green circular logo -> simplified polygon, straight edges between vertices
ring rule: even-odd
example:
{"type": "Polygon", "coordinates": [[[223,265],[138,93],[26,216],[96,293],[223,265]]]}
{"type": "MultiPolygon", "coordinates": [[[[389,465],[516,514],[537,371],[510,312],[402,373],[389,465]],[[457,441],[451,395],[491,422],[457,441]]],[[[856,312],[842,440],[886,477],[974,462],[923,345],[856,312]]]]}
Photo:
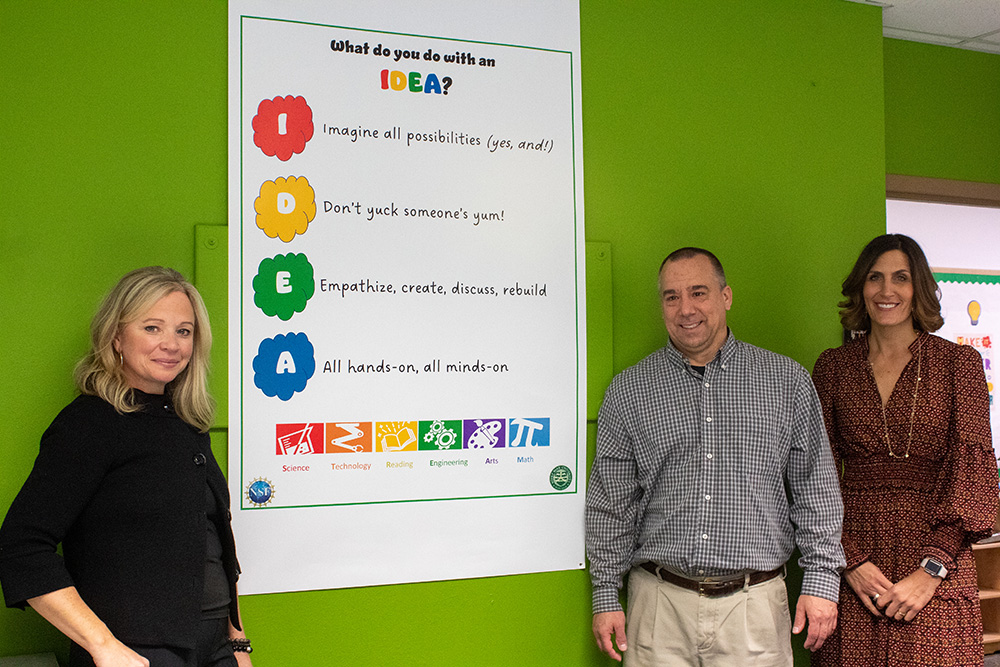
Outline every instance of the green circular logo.
{"type": "Polygon", "coordinates": [[[550,483],[553,488],[560,491],[567,489],[572,482],[573,476],[571,470],[567,467],[563,465],[559,465],[552,469],[549,478],[550,483]]]}

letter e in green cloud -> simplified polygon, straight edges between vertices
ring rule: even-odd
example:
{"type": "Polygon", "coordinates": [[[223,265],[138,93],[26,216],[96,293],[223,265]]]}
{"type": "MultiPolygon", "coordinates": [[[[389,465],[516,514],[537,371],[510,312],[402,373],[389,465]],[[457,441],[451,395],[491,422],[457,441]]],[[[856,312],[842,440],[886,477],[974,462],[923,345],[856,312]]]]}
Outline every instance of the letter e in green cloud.
{"type": "Polygon", "coordinates": [[[304,310],[308,301],[314,294],[315,286],[313,267],[305,254],[290,253],[263,259],[260,263],[257,274],[253,280],[254,304],[270,317],[276,316],[287,322],[296,313],[304,310]]]}

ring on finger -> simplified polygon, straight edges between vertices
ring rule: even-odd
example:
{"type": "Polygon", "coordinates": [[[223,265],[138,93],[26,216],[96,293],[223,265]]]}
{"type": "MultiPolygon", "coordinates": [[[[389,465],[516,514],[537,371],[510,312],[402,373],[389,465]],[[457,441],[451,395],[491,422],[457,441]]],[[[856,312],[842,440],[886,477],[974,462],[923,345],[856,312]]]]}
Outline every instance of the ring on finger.
{"type": "Polygon", "coordinates": [[[877,593],[872,597],[873,602],[877,602],[881,594],[877,593]]]}

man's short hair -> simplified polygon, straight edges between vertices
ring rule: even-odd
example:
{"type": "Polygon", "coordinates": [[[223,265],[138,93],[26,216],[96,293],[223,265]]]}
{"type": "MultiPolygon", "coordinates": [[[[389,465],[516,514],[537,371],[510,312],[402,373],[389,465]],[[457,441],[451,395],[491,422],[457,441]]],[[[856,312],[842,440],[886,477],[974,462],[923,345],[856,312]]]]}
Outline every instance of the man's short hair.
{"type": "Polygon", "coordinates": [[[700,255],[708,258],[712,265],[720,282],[720,288],[726,286],[727,282],[724,269],[719,259],[711,252],[705,249],[696,247],[682,247],[670,253],[663,261],[660,266],[659,273],[661,274],[665,265],[670,262],[677,260],[693,258],[700,255]]]}

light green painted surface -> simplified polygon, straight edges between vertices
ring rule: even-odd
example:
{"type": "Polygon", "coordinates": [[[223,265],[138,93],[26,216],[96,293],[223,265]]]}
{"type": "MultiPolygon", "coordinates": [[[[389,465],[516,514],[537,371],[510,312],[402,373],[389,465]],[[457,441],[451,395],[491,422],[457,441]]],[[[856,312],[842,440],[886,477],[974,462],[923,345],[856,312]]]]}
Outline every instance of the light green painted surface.
{"type": "Polygon", "coordinates": [[[210,314],[213,336],[209,382],[211,392],[217,403],[215,428],[225,428],[228,424],[228,311],[228,227],[224,225],[195,225],[194,249],[195,271],[192,279],[203,299],[210,314]]]}
{"type": "MultiPolygon", "coordinates": [[[[819,351],[838,342],[837,289],[861,245],[884,228],[882,42],[879,9],[839,0],[680,2],[582,0],[581,23],[587,237],[614,249],[610,269],[592,260],[587,281],[608,270],[588,304],[589,355],[588,414],[592,416],[607,378],[665,342],[656,299],[656,270],[665,253],[681,245],[705,245],[725,262],[736,297],[731,322],[738,336],[812,364],[819,351]]],[[[5,0],[0,6],[0,146],[0,267],[0,308],[12,337],[0,383],[1,509],[8,505],[31,467],[40,434],[71,396],[70,368],[86,348],[87,324],[100,297],[127,269],[157,263],[172,265],[194,279],[212,303],[217,366],[224,357],[221,265],[202,266],[198,238],[226,220],[226,3],[219,0],[144,3],[5,0]]],[[[499,578],[247,597],[242,602],[257,667],[308,667],[319,664],[504,666],[607,665],[592,646],[587,573],[572,571],[499,578]]],[[[34,613],[0,609],[0,655],[54,651],[65,659],[66,643],[34,613]]],[[[212,431],[217,457],[225,450],[225,430],[212,431]]],[[[588,455],[592,455],[594,427],[589,424],[588,455]]]]}
{"type": "Polygon", "coordinates": [[[991,183],[1000,183],[1000,64],[1000,55],[898,40],[886,39],[884,44],[886,106],[886,173],[991,183]]]}
{"type": "Polygon", "coordinates": [[[613,375],[613,345],[612,274],[611,270],[612,260],[611,247],[609,243],[587,242],[586,246],[587,340],[587,420],[596,420],[603,394],[613,375]]]}
{"type": "Polygon", "coordinates": [[[884,180],[881,17],[879,8],[836,0],[831,2],[582,3],[583,97],[587,237],[609,242],[613,247],[614,371],[633,365],[665,341],[656,292],[657,270],[664,256],[680,246],[695,245],[713,250],[725,265],[735,297],[729,321],[738,337],[791,356],[810,368],[820,352],[840,340],[836,309],[840,284],[861,247],[884,228],[884,180]]]}

